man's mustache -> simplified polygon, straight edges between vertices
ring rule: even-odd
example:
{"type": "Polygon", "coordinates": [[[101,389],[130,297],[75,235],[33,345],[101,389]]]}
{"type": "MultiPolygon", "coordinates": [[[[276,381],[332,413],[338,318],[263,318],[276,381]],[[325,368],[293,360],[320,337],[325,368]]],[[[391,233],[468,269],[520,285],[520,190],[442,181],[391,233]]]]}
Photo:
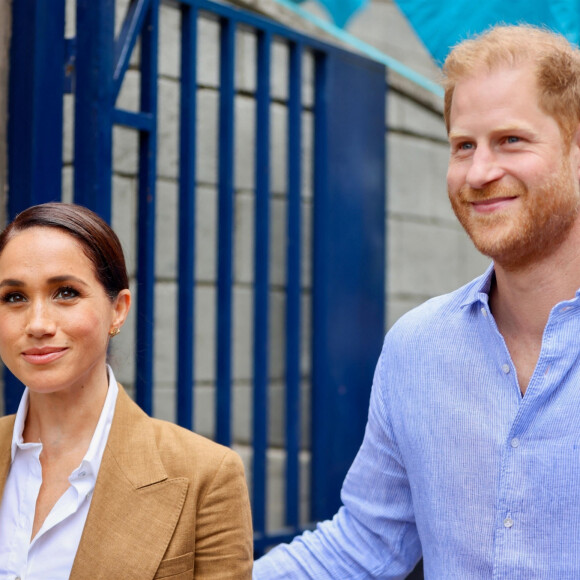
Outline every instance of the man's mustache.
{"type": "Polygon", "coordinates": [[[522,182],[518,181],[512,185],[507,185],[503,183],[495,182],[488,184],[481,188],[473,188],[466,184],[461,187],[459,192],[459,196],[462,201],[470,202],[477,201],[483,201],[498,198],[507,198],[524,196],[527,192],[527,188],[522,182]]]}

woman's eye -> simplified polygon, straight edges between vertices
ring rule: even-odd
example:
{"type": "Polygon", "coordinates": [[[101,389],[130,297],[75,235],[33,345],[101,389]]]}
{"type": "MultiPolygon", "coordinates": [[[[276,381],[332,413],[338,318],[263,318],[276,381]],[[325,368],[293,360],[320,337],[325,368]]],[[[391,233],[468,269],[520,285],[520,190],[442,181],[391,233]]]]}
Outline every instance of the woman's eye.
{"type": "Polygon", "coordinates": [[[73,288],[69,287],[62,287],[64,288],[59,288],[55,295],[55,299],[60,299],[69,300],[75,298],[79,296],[79,292],[73,288]]]}
{"type": "Polygon", "coordinates": [[[2,298],[2,302],[7,303],[18,303],[25,302],[26,298],[20,293],[16,292],[10,292],[8,293],[3,295],[2,298]]]}

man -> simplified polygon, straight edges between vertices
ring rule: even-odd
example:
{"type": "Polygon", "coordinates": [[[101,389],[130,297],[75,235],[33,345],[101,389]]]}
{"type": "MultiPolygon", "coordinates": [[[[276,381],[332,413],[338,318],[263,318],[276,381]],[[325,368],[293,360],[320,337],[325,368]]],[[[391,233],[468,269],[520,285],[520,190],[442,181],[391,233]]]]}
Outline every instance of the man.
{"type": "Polygon", "coordinates": [[[401,318],[389,332],[376,369],[364,442],[343,484],[343,505],[333,520],[322,523],[314,533],[305,533],[287,546],[279,546],[255,564],[255,580],[405,578],[422,555],[426,579],[541,579],[576,580],[580,579],[580,73],[580,55],[563,37],[529,27],[499,27],[455,47],[446,61],[445,117],[451,148],[448,175],[448,193],[456,215],[478,249],[494,261],[484,275],[451,294],[431,300],[401,318]]]}

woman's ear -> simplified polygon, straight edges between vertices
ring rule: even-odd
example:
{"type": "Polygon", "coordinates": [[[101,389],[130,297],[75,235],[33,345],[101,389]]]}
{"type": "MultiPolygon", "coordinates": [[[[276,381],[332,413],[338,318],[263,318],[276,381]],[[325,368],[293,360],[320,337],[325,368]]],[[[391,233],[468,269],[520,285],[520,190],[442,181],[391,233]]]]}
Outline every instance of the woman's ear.
{"type": "Polygon", "coordinates": [[[112,327],[121,328],[125,321],[129,312],[131,304],[131,293],[129,289],[122,289],[113,301],[114,313],[112,323],[112,327]]]}

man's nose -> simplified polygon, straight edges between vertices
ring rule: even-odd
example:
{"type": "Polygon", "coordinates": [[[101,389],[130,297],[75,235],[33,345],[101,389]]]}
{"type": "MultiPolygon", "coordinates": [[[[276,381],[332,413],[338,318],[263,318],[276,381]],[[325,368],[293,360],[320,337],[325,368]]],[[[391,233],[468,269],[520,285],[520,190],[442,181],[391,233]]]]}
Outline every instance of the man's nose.
{"type": "Polygon", "coordinates": [[[466,184],[475,189],[481,189],[486,185],[501,178],[505,173],[498,162],[496,154],[488,147],[482,146],[477,148],[471,160],[471,164],[466,176],[466,184]]]}
{"type": "Polygon", "coordinates": [[[50,313],[50,307],[40,301],[36,302],[33,302],[28,310],[28,317],[26,327],[26,332],[30,335],[38,338],[47,335],[54,334],[56,326],[53,318],[50,313]]]}

